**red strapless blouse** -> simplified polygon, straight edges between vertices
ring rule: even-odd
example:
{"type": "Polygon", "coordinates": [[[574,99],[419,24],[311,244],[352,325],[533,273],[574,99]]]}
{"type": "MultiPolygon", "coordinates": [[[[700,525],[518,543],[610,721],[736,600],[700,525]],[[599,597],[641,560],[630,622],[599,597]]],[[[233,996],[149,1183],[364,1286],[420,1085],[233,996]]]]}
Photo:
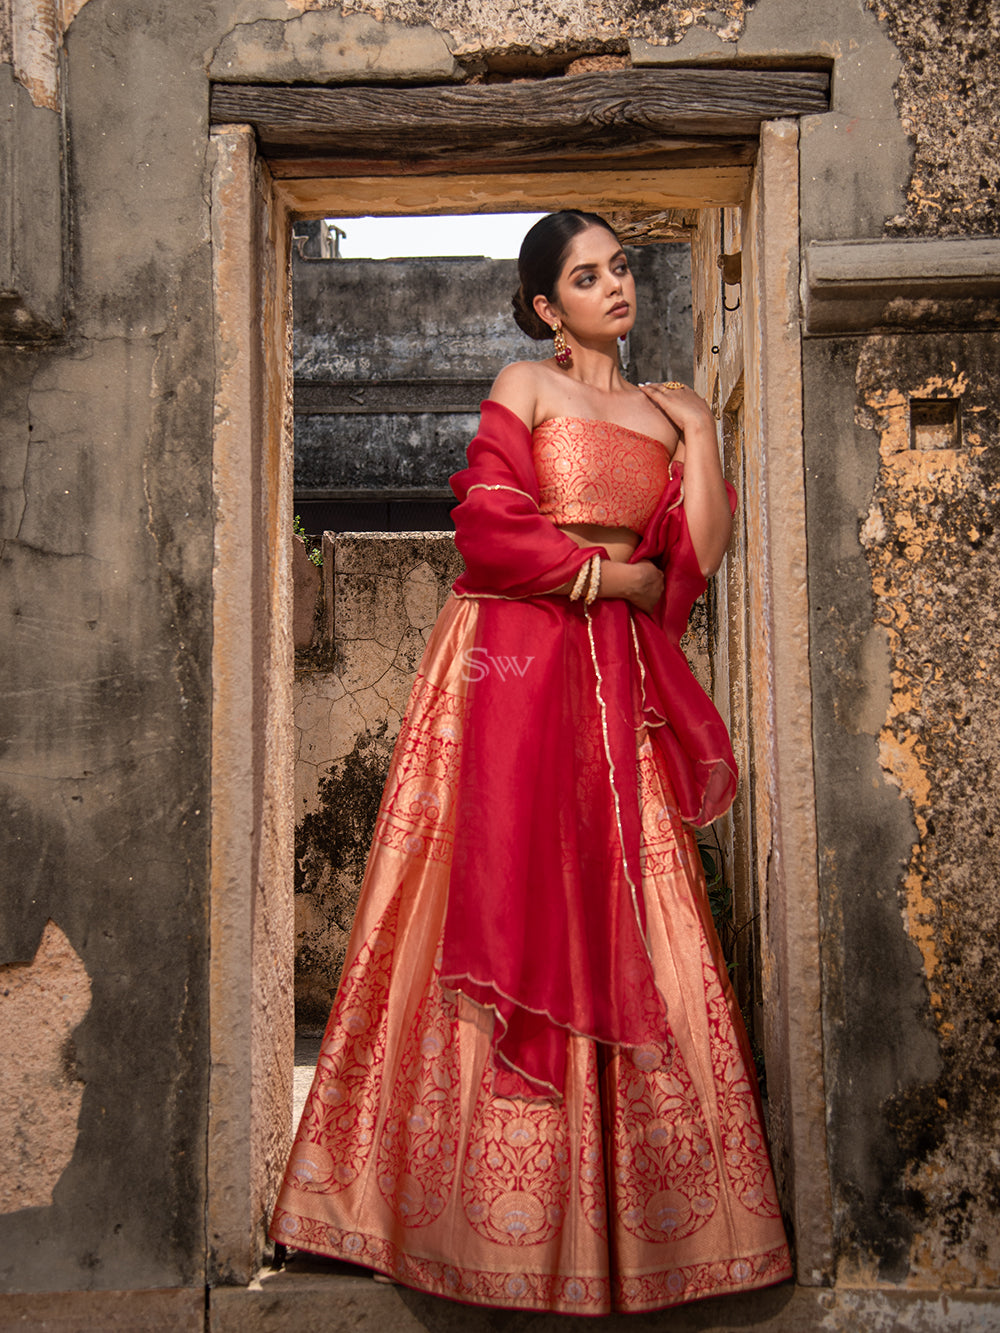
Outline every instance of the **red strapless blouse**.
{"type": "Polygon", "coordinates": [[[532,453],[540,489],[539,510],[555,524],[592,524],[609,527],[625,527],[642,536],[671,477],[669,453],[663,443],[647,435],[612,422],[559,416],[539,424],[532,433],[532,453]]]}

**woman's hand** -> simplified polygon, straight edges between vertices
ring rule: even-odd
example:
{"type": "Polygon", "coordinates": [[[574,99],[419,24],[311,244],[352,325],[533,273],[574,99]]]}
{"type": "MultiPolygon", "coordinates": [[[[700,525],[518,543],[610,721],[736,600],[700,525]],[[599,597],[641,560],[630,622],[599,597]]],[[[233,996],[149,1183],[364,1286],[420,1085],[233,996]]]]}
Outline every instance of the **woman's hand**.
{"type": "Polygon", "coordinates": [[[601,577],[598,598],[627,600],[639,609],[651,614],[664,593],[664,575],[657,565],[648,560],[642,560],[632,563],[616,560],[601,560],[601,577]]]}
{"type": "Polygon", "coordinates": [[[694,428],[701,426],[715,434],[715,419],[707,402],[691,388],[676,381],[664,383],[645,383],[638,386],[651,402],[667,417],[683,437],[694,428]]]}
{"type": "Polygon", "coordinates": [[[634,572],[635,584],[632,591],[627,594],[627,599],[640,610],[651,614],[663,595],[665,582],[663,573],[658,566],[647,560],[642,560],[626,567],[634,572]]]}

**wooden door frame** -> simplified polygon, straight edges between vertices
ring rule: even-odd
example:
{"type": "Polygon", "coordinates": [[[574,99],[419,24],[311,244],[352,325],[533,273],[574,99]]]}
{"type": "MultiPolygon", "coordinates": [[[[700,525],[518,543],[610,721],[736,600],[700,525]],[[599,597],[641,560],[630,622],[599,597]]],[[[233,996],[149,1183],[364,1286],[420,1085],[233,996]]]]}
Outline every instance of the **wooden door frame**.
{"type": "MultiPolygon", "coordinates": [[[[295,217],[544,210],[572,206],[621,214],[752,202],[750,164],[698,164],[697,144],[685,144],[686,164],[664,160],[663,131],[650,160],[613,163],[606,148],[587,161],[574,123],[563,126],[575,165],[568,171],[557,140],[511,172],[490,161],[477,173],[472,162],[382,174],[355,160],[341,176],[325,173],[329,159],[309,161],[309,175],[289,176],[287,158],[277,162],[278,176],[257,155],[254,125],[216,123],[213,192],[217,391],[214,453],[217,501],[213,682],[211,1085],[209,1110],[207,1244],[212,1281],[247,1283],[259,1264],[266,1215],[290,1136],[290,1055],[294,942],[292,907],[290,570],[284,522],[291,500],[289,236],[295,217]],[[263,260],[266,280],[256,293],[246,279],[263,260]]],[[[773,691],[770,735],[775,784],[776,841],[772,898],[777,905],[764,984],[776,1049],[767,1053],[774,1102],[781,1107],[774,1145],[796,1242],[799,1282],[811,1286],[829,1280],[832,1226],[827,1178],[820,999],[819,937],[806,598],[798,299],[797,158],[790,132],[757,121],[772,197],[757,196],[754,227],[780,222],[780,242],[759,247],[755,313],[762,474],[781,478],[780,504],[766,519],[761,567],[774,585],[765,600],[773,691]],[[780,422],[772,390],[794,414],[780,422]],[[784,308],[775,305],[767,286],[778,279],[784,308]]],[[[424,89],[433,98],[457,91],[424,89]]]]}

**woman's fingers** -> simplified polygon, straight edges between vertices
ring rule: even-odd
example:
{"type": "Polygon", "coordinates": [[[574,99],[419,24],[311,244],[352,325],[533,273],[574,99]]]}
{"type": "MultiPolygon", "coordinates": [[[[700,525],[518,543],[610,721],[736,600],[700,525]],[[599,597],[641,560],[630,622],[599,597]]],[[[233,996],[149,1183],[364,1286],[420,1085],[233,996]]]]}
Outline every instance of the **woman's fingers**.
{"type": "Polygon", "coordinates": [[[680,430],[683,414],[681,410],[690,391],[677,380],[663,383],[643,383],[638,386],[658,410],[680,430]]]}
{"type": "Polygon", "coordinates": [[[702,418],[711,418],[711,410],[703,399],[690,387],[678,381],[642,383],[638,387],[646,394],[647,398],[683,432],[685,428],[702,418]]]}
{"type": "Polygon", "coordinates": [[[638,386],[657,407],[669,415],[671,407],[680,408],[690,405],[693,399],[700,400],[694,390],[679,381],[669,381],[664,383],[654,382],[643,383],[638,386]]]}
{"type": "Polygon", "coordinates": [[[637,576],[636,585],[629,599],[641,610],[652,613],[663,594],[664,586],[664,576],[661,570],[651,562],[643,560],[632,566],[637,576]]]}

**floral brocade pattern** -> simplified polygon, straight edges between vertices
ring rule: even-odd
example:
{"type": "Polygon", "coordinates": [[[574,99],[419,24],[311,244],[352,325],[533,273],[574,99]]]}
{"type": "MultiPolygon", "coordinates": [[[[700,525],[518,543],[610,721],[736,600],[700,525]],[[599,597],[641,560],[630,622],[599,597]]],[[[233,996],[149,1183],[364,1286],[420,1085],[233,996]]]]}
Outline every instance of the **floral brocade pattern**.
{"type": "Polygon", "coordinates": [[[664,790],[656,768],[652,743],[647,736],[638,748],[639,791],[643,812],[640,854],[643,879],[666,876],[677,873],[691,874],[693,867],[690,845],[684,832],[679,809],[664,790]]]}
{"type": "Polygon", "coordinates": [[[462,1192],[465,1215],[475,1231],[494,1243],[505,1246],[536,1245],[551,1239],[561,1229],[569,1199],[571,1166],[565,1102],[500,1099],[491,1094],[488,1080],[483,1081],[475,1109],[463,1173],[462,1192]]]}
{"type": "MultiPolygon", "coordinates": [[[[593,1315],[660,1309],[702,1297],[766,1286],[791,1275],[751,1070],[745,1064],[734,1002],[703,923],[709,919],[698,851],[680,816],[667,778],[645,734],[637,736],[643,894],[654,971],[665,1001],[669,1029],[659,1041],[622,1049],[568,1034],[568,1069],[563,1099],[501,1097],[494,1092],[490,1013],[442,989],[440,949],[447,899],[465,701],[458,680],[431,671],[418,678],[387,784],[344,975],[270,1228],[275,1241],[370,1267],[418,1289],[475,1305],[593,1315]]],[[[580,736],[581,762],[589,762],[594,738],[580,736]]],[[[468,638],[449,648],[451,663],[468,638]]]]}
{"type": "Polygon", "coordinates": [[[679,1240],[695,1233],[709,1221],[717,1206],[719,1194],[719,1171],[711,1136],[692,1081],[680,1053],[656,1044],[620,1052],[615,1062],[617,1075],[613,1168],[621,1222],[633,1235],[648,1241],[679,1240]]]}
{"type": "Polygon", "coordinates": [[[393,759],[376,824],[375,841],[410,857],[449,863],[453,852],[453,805],[458,775],[465,701],[458,695],[418,675],[393,754],[393,759]]]}
{"type": "Polygon", "coordinates": [[[286,1173],[300,1191],[333,1194],[351,1184],[364,1168],[373,1142],[379,1086],[372,1076],[384,1057],[388,1019],[387,1001],[398,912],[398,899],[393,899],[388,911],[359,952],[342,982],[328,1025],[313,1084],[286,1173]]]}
{"type": "Polygon", "coordinates": [[[633,1311],[654,1309],[666,1305],[685,1303],[698,1298],[725,1294],[771,1284],[791,1275],[787,1249],[783,1244],[751,1257],[733,1259],[728,1261],[696,1262],[639,1276],[619,1279],[615,1284],[616,1308],[633,1311]],[[664,1301],[664,1291],[670,1299],[664,1301]]]}
{"type": "Polygon", "coordinates": [[[540,488],[539,510],[557,524],[592,524],[628,528],[639,534],[643,533],[669,480],[670,457],[661,441],[614,423],[559,416],[542,423],[533,431],[533,455],[540,488]]]}
{"type": "Polygon", "coordinates": [[[425,1226],[441,1214],[454,1181],[460,1126],[457,1012],[455,1004],[436,983],[436,972],[415,1015],[380,1136],[377,1170],[380,1191],[400,1222],[409,1227],[425,1226]]]}
{"type": "Polygon", "coordinates": [[[370,1267],[414,1288],[463,1302],[491,1307],[554,1311],[571,1314],[599,1315],[613,1309],[636,1313],[669,1307],[702,1297],[721,1295],[765,1286],[791,1276],[787,1248],[783,1243],[747,1258],[694,1262],[611,1279],[602,1276],[567,1277],[559,1273],[472,1267],[407,1253],[390,1239],[316,1220],[296,1219],[278,1209],[273,1229],[285,1232],[287,1243],[315,1253],[340,1255],[357,1264],[370,1267]]]}
{"type": "Polygon", "coordinates": [[[703,967],[710,1024],[713,1067],[717,1092],[720,1129],[723,1145],[723,1160],[730,1187],[740,1202],[748,1211],[765,1218],[779,1218],[780,1210],[774,1186],[767,1147],[757,1111],[748,1071],[735,1038],[732,1019],[716,966],[706,946],[703,955],[703,967]]]}
{"type": "Polygon", "coordinates": [[[607,1198],[604,1165],[604,1146],[602,1140],[602,1120],[598,1092],[600,1084],[596,1047],[588,1042],[586,1050],[586,1063],[578,1156],[578,1184],[580,1205],[583,1215],[597,1236],[606,1239],[608,1234],[607,1198]]]}

